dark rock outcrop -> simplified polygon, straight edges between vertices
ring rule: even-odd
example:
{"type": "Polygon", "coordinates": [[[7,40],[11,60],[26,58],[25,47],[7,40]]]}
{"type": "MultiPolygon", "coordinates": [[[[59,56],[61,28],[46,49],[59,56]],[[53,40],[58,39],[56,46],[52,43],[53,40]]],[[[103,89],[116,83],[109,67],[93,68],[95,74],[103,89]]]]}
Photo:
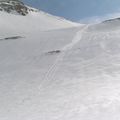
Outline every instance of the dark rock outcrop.
{"type": "Polygon", "coordinates": [[[0,11],[4,11],[10,13],[14,13],[19,14],[24,16],[28,14],[30,10],[31,11],[35,11],[34,10],[27,7],[22,1],[18,0],[0,0],[0,11]]]}

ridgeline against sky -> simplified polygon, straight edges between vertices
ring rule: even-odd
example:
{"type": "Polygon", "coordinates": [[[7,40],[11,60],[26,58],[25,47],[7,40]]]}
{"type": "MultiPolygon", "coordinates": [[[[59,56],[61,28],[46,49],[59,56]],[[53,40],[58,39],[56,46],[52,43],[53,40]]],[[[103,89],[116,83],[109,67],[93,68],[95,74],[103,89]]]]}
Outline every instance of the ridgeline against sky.
{"type": "Polygon", "coordinates": [[[112,13],[119,12],[120,10],[120,0],[23,0],[23,2],[27,3],[29,5],[40,9],[46,12],[50,13],[54,15],[60,16],[66,18],[70,20],[77,21],[81,19],[89,18],[95,16],[101,16],[112,13]]]}

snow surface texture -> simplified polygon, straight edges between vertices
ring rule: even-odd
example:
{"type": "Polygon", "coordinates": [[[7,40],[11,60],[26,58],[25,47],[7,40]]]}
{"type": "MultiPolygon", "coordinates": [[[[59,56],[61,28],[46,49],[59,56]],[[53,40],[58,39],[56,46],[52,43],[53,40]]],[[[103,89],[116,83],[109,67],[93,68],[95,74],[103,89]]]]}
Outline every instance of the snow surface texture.
{"type": "Polygon", "coordinates": [[[0,120],[119,120],[120,118],[119,109],[120,111],[120,22],[113,21],[94,25],[82,25],[77,27],[73,27],[73,23],[64,21],[56,20],[56,18],[47,16],[45,14],[37,13],[32,13],[25,17],[3,13],[1,11],[0,16],[0,85],[0,120]]]}
{"type": "Polygon", "coordinates": [[[45,12],[32,12],[27,15],[28,16],[23,16],[11,14],[3,13],[5,12],[0,12],[0,25],[1,25],[0,27],[2,31],[1,30],[1,35],[5,35],[5,34],[9,35],[17,33],[21,34],[25,34],[26,36],[26,34],[37,33],[39,31],[47,31],[53,29],[51,30],[55,29],[66,28],[72,27],[78,25],[78,24],[70,22],[66,20],[62,20],[61,18],[61,20],[57,18],[44,13],[45,12]]]}

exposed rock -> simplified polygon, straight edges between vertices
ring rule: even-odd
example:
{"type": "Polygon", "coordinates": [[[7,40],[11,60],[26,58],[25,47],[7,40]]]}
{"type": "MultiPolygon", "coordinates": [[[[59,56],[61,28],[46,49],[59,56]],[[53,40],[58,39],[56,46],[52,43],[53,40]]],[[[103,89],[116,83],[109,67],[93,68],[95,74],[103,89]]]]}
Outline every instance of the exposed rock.
{"type": "Polygon", "coordinates": [[[57,54],[61,52],[60,50],[52,50],[54,51],[49,51],[48,54],[57,54]]]}
{"type": "Polygon", "coordinates": [[[28,8],[24,3],[19,0],[0,0],[0,11],[4,11],[10,13],[14,13],[19,14],[24,16],[28,14],[30,10],[31,11],[35,11],[31,8],[28,8]]]}

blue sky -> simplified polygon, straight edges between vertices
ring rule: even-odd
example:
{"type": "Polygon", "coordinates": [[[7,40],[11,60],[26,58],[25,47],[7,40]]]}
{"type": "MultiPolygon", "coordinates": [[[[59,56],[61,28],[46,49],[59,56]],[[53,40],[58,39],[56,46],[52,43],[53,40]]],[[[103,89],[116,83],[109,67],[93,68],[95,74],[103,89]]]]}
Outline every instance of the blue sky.
{"type": "Polygon", "coordinates": [[[73,21],[77,21],[87,19],[96,16],[105,16],[106,14],[110,14],[120,12],[120,0],[22,0],[29,5],[37,8],[54,15],[60,16],[73,21]]]}

